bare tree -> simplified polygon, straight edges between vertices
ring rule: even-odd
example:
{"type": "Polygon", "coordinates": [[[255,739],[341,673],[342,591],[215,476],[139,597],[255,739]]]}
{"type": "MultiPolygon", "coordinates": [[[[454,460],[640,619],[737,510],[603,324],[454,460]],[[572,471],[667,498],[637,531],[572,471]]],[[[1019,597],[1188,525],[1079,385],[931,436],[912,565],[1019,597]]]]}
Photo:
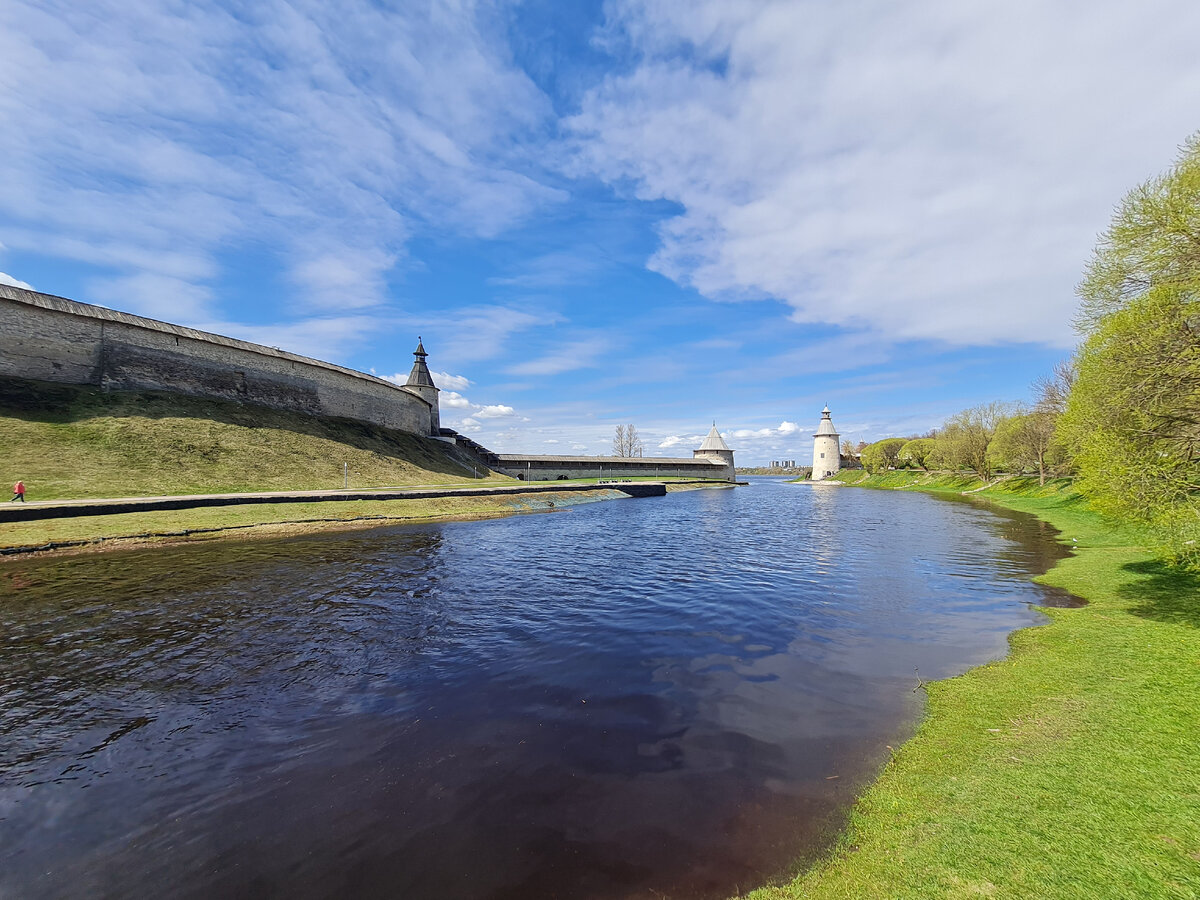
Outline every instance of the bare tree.
{"type": "Polygon", "coordinates": [[[616,425],[612,448],[614,457],[626,457],[626,433],[624,425],[616,425]]]}
{"type": "Polygon", "coordinates": [[[1038,412],[1048,413],[1054,416],[1062,414],[1066,409],[1067,401],[1076,378],[1076,367],[1073,358],[1055,363],[1051,375],[1038,378],[1033,385],[1037,397],[1035,408],[1038,412]]]}
{"type": "Polygon", "coordinates": [[[642,457],[644,446],[636,428],[633,424],[616,426],[613,442],[613,455],[619,457],[642,457]]]}

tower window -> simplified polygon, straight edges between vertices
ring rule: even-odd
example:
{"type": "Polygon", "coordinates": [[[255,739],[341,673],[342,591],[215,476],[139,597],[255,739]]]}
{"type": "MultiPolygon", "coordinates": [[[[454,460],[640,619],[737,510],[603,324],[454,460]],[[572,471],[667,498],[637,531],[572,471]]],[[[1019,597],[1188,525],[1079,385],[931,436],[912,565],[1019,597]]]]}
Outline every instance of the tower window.
{"type": "Polygon", "coordinates": [[[820,456],[821,460],[825,458],[825,453],[821,453],[820,456]]]}

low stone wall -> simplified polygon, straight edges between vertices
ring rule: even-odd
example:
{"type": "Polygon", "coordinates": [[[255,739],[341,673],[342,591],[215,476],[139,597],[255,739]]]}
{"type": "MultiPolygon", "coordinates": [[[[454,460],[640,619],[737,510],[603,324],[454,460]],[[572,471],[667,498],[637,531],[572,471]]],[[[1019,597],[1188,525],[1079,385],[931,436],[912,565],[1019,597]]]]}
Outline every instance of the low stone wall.
{"type": "Polygon", "coordinates": [[[409,390],[370,375],[272,348],[0,284],[0,376],[98,386],[106,390],[155,390],[233,401],[310,414],[347,418],[427,436],[436,433],[430,404],[409,390]]]}
{"type": "Polygon", "coordinates": [[[715,461],[683,458],[555,457],[529,456],[514,454],[498,454],[492,468],[501,473],[529,481],[550,481],[575,478],[680,477],[704,479],[734,480],[734,469],[715,461]]]}

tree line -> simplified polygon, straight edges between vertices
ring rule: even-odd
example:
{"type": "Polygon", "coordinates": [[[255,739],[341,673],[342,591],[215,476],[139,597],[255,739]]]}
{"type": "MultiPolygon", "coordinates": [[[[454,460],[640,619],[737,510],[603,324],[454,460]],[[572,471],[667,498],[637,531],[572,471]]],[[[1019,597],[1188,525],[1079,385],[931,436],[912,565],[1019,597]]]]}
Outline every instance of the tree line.
{"type": "Polygon", "coordinates": [[[1109,227],[1101,236],[1078,289],[1081,305],[1075,324],[1082,339],[1073,356],[1035,384],[1032,404],[988,403],[958,412],[931,434],[913,438],[887,438],[861,448],[861,463],[870,472],[904,467],[972,472],[987,482],[998,473],[1036,473],[1043,485],[1047,477],[1069,475],[1098,512],[1146,525],[1170,562],[1200,568],[1200,133],[1188,140],[1172,168],[1132,190],[1118,207],[1109,227]]]}

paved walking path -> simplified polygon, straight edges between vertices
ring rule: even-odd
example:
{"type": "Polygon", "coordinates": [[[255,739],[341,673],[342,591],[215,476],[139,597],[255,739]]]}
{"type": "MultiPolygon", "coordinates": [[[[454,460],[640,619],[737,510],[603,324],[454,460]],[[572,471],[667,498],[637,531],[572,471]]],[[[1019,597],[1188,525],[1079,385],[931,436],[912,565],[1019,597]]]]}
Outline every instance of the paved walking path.
{"type": "Polygon", "coordinates": [[[0,523],[55,518],[102,515],[153,510],[169,510],[249,504],[371,500],[426,499],[453,496],[490,496],[514,494],[615,489],[635,497],[660,496],[666,493],[666,483],[641,481],[604,483],[544,482],[493,485],[427,486],[354,490],[291,491],[147,497],[11,502],[0,506],[0,523]]]}

